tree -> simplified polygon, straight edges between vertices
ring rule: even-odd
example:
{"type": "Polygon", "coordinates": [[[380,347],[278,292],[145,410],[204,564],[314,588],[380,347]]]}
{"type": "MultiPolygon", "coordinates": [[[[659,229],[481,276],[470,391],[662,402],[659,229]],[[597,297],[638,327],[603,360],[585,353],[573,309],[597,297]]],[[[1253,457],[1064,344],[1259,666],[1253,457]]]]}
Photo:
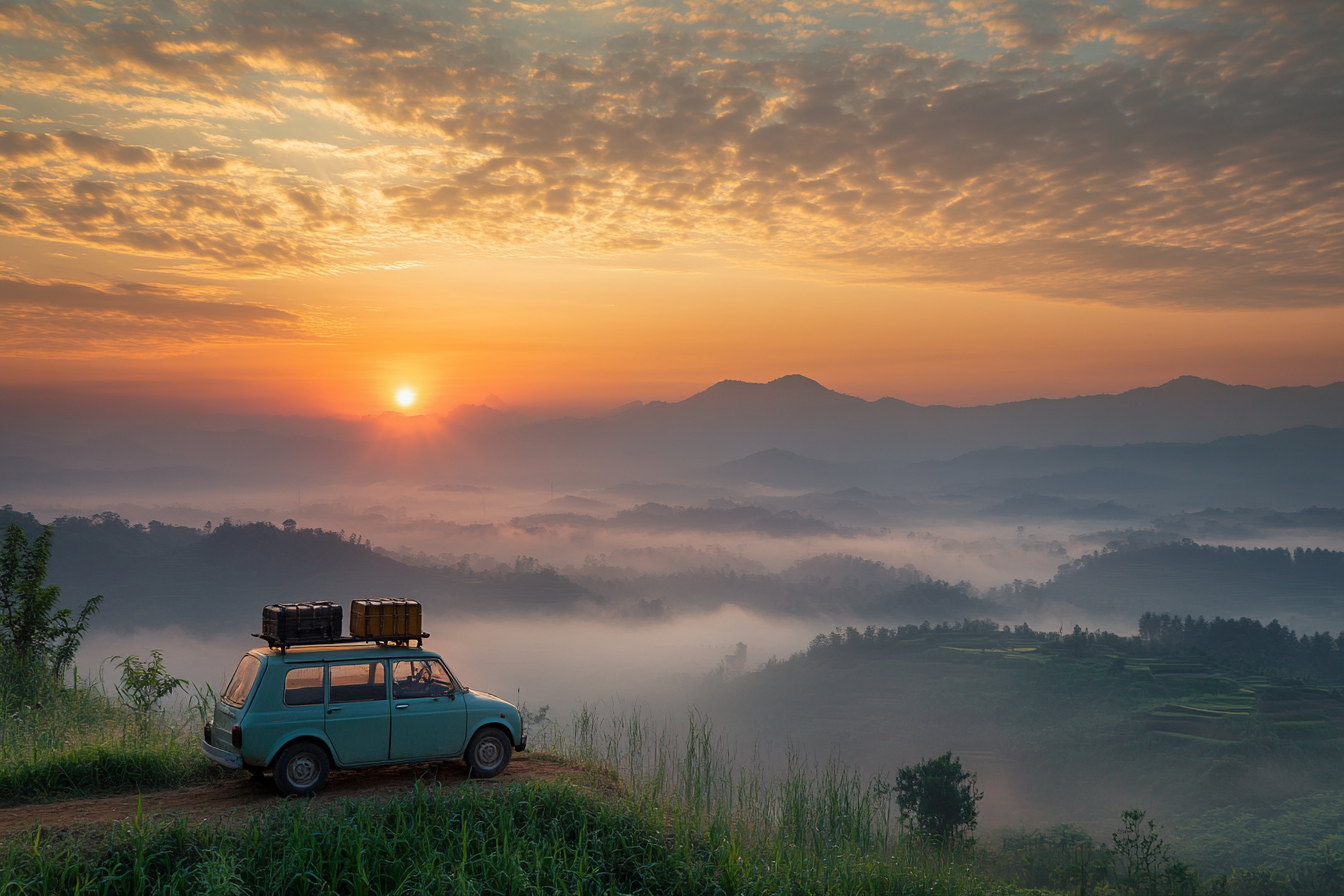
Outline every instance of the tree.
{"type": "Polygon", "coordinates": [[[1117,875],[1122,886],[1131,892],[1153,896],[1160,893],[1181,896],[1194,893],[1198,888],[1198,874],[1183,863],[1171,859],[1168,845],[1164,843],[1153,820],[1145,820],[1146,814],[1143,810],[1132,809],[1122,812],[1122,827],[1112,835],[1117,875]]]}
{"type": "Polygon", "coordinates": [[[985,795],[976,789],[976,774],[964,772],[958,758],[954,758],[950,751],[941,756],[923,761],[916,765],[898,769],[894,790],[903,822],[935,842],[947,844],[967,838],[976,825],[978,812],[976,804],[985,795]]]}
{"type": "Polygon", "coordinates": [[[61,679],[72,662],[91,617],[104,599],[101,594],[85,602],[76,618],[69,608],[56,609],[61,589],[57,586],[44,584],[53,540],[53,528],[47,525],[31,544],[21,526],[12,524],[7,527],[3,547],[0,551],[0,651],[6,668],[20,679],[17,683],[26,693],[38,686],[41,678],[61,679]]]}

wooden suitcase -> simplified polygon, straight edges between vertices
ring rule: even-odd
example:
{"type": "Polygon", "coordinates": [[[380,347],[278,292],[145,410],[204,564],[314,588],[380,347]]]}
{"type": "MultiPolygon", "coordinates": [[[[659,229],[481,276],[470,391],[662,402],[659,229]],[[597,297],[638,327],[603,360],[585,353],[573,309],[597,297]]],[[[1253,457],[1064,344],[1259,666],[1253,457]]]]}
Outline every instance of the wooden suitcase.
{"type": "Polygon", "coordinates": [[[343,633],[343,609],[340,604],[328,600],[298,603],[266,605],[263,609],[262,637],[273,645],[286,645],[304,643],[321,643],[339,640],[343,633]]]}
{"type": "Polygon", "coordinates": [[[399,640],[420,639],[422,632],[422,609],[418,601],[404,599],[363,599],[351,601],[350,632],[352,637],[375,640],[399,640]]]}

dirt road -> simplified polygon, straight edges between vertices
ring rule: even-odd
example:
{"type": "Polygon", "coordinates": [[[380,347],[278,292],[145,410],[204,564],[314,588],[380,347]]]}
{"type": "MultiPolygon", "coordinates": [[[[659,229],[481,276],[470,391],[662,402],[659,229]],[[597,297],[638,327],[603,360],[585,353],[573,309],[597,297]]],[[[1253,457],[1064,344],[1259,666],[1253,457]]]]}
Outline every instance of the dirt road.
{"type": "MultiPolygon", "coordinates": [[[[282,801],[269,777],[142,794],[140,799],[142,813],[147,817],[237,821],[282,801]]],[[[314,801],[321,804],[348,798],[387,797],[404,791],[419,780],[428,784],[457,785],[467,780],[465,767],[459,761],[353,771],[334,771],[314,801]]],[[[44,828],[63,828],[88,825],[100,825],[133,818],[137,810],[137,795],[106,796],[0,808],[0,835],[23,830],[40,823],[44,828]]],[[[525,754],[516,757],[503,774],[487,782],[492,786],[570,776],[577,780],[584,772],[549,760],[535,759],[525,754]]]]}

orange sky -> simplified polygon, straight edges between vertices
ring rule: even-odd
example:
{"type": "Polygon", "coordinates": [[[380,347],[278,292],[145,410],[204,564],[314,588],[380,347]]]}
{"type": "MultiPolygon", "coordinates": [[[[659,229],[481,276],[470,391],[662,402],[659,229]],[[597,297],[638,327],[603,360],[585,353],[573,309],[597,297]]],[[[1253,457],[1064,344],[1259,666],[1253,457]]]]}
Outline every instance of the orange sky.
{"type": "Polygon", "coordinates": [[[724,377],[760,381],[799,372],[853,395],[960,404],[1120,390],[1189,374],[1269,386],[1344,380],[1344,102],[1335,88],[1342,25],[1326,3],[1099,4],[675,3],[652,8],[503,3],[492,10],[433,4],[438,20],[350,4],[337,13],[312,3],[177,9],[9,6],[0,15],[9,86],[0,91],[0,373],[5,383],[193,401],[223,410],[362,415],[392,408],[398,387],[417,390],[416,412],[438,412],[494,394],[520,409],[593,411],[637,399],[677,400],[724,377]]]}

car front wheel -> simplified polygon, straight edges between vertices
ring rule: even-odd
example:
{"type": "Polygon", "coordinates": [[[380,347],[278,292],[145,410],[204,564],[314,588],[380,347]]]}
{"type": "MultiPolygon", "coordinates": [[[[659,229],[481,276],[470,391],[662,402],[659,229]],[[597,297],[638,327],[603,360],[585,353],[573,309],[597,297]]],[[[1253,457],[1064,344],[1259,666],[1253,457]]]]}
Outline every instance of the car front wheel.
{"type": "Polygon", "coordinates": [[[300,742],[287,747],[277,758],[274,770],[274,779],[277,789],[284,795],[303,796],[315,793],[326,780],[330,765],[326,752],[321,746],[311,742],[300,742]]]}
{"type": "Polygon", "coordinates": [[[480,730],[473,736],[464,756],[471,778],[491,778],[501,773],[508,766],[512,752],[512,745],[509,736],[502,730],[496,727],[488,727],[480,730]]]}

